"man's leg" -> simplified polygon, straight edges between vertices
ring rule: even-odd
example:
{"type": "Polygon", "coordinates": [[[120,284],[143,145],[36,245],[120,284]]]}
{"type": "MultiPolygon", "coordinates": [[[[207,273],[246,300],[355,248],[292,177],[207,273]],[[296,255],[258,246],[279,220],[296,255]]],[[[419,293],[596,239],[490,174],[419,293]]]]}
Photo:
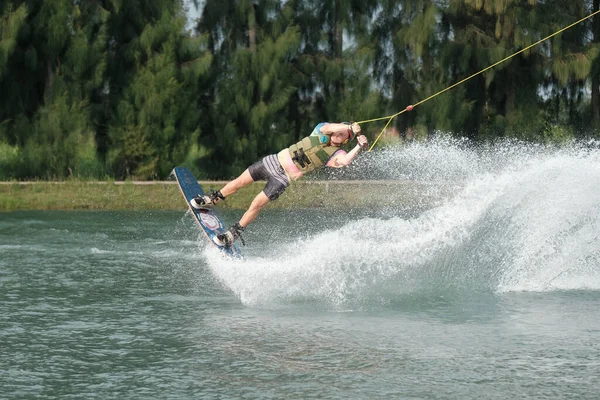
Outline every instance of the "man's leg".
{"type": "Polygon", "coordinates": [[[225,196],[235,193],[239,189],[257,180],[267,180],[266,186],[253,200],[251,204],[238,223],[234,224],[228,231],[222,233],[217,236],[218,241],[217,244],[229,246],[237,239],[241,238],[241,234],[249,224],[253,222],[264,207],[270,202],[278,198],[280,194],[284,192],[289,183],[288,179],[283,169],[277,160],[275,155],[265,157],[265,158],[259,162],[254,164],[240,176],[226,185],[220,192],[225,196]]]}
{"type": "Polygon", "coordinates": [[[254,182],[253,178],[252,178],[248,169],[246,169],[240,176],[226,184],[220,191],[224,197],[226,197],[237,192],[241,188],[246,186],[254,182]]]}
{"type": "Polygon", "coordinates": [[[214,191],[210,194],[206,195],[198,196],[191,200],[191,206],[197,209],[209,208],[223,200],[228,196],[235,193],[241,188],[250,184],[254,181],[247,168],[240,176],[227,184],[219,191],[214,191]]]}
{"type": "Polygon", "coordinates": [[[253,222],[263,208],[268,204],[270,200],[262,190],[255,198],[248,209],[244,214],[238,223],[245,229],[249,224],[253,222]]]}
{"type": "Polygon", "coordinates": [[[237,239],[241,237],[241,234],[250,223],[257,217],[259,213],[270,201],[267,195],[262,190],[255,198],[248,209],[244,214],[238,223],[234,224],[229,230],[218,235],[215,240],[216,243],[221,246],[231,246],[237,239]]]}

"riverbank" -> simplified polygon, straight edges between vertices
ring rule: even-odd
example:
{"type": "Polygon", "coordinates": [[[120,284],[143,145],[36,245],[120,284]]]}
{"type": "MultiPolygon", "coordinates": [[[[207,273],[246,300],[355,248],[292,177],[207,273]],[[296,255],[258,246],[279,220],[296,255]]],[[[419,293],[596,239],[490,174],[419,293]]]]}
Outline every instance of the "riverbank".
{"type": "MultiPolygon", "coordinates": [[[[47,182],[38,181],[34,182],[0,182],[0,211],[27,210],[181,210],[186,206],[175,181],[144,181],[140,182],[98,181],[91,182],[81,181],[47,182]]],[[[350,205],[354,207],[366,207],[374,205],[398,205],[411,201],[415,198],[416,184],[410,182],[370,181],[312,181],[306,180],[293,183],[279,199],[268,206],[275,208],[292,208],[334,207],[346,208],[350,205]]],[[[245,209],[254,197],[264,186],[264,182],[259,182],[242,189],[219,206],[224,208],[245,209]]],[[[226,182],[200,182],[205,190],[220,189],[226,182]]]]}

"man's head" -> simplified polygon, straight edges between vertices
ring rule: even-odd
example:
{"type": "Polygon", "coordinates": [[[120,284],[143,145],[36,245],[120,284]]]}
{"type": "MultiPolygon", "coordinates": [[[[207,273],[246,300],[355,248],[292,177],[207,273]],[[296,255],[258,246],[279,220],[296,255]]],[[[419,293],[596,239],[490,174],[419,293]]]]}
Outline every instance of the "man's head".
{"type": "Polygon", "coordinates": [[[355,123],[348,123],[344,122],[348,128],[343,132],[335,132],[338,136],[337,140],[333,140],[333,134],[332,137],[332,142],[331,140],[332,145],[339,146],[346,144],[356,138],[357,134],[360,135],[361,129],[359,124],[354,122],[355,123]]]}
{"type": "Polygon", "coordinates": [[[347,143],[354,138],[354,135],[350,129],[347,130],[349,131],[343,131],[332,133],[330,141],[331,145],[336,146],[341,146],[347,143]]]}

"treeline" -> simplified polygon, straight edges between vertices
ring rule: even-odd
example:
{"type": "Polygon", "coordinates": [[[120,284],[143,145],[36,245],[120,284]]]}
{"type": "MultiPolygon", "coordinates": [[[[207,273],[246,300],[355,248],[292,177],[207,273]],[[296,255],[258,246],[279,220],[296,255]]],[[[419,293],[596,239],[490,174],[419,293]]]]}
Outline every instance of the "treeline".
{"type": "MultiPolygon", "coordinates": [[[[183,0],[2,0],[0,4],[0,179],[127,178],[164,179],[175,165],[188,165],[202,178],[230,178],[263,155],[277,151],[309,133],[319,121],[365,120],[392,114],[427,97],[598,10],[600,0],[436,0],[217,0],[195,1],[202,13],[190,30],[183,0]]],[[[402,138],[423,138],[441,131],[482,141],[505,137],[536,141],[559,141],[600,135],[600,16],[596,16],[504,63],[396,118],[392,126],[402,138]]],[[[382,128],[385,121],[362,126],[372,139],[382,128]]]]}

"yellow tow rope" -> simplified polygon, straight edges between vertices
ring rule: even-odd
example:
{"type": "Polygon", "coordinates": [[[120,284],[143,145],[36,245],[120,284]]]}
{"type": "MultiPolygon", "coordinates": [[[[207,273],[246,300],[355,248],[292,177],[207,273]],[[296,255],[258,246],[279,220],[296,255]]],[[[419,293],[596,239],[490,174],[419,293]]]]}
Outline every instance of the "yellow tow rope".
{"type": "Polygon", "coordinates": [[[370,152],[387,128],[393,119],[407,111],[412,111],[416,107],[440,95],[483,73],[512,58],[528,50],[553,37],[592,17],[600,12],[600,9],[587,16],[538,41],[519,51],[497,62],[474,74],[428,97],[427,98],[407,107],[403,110],[395,114],[389,116],[372,119],[361,121],[356,121],[361,124],[389,119],[387,123],[369,149],[370,152]]]}

